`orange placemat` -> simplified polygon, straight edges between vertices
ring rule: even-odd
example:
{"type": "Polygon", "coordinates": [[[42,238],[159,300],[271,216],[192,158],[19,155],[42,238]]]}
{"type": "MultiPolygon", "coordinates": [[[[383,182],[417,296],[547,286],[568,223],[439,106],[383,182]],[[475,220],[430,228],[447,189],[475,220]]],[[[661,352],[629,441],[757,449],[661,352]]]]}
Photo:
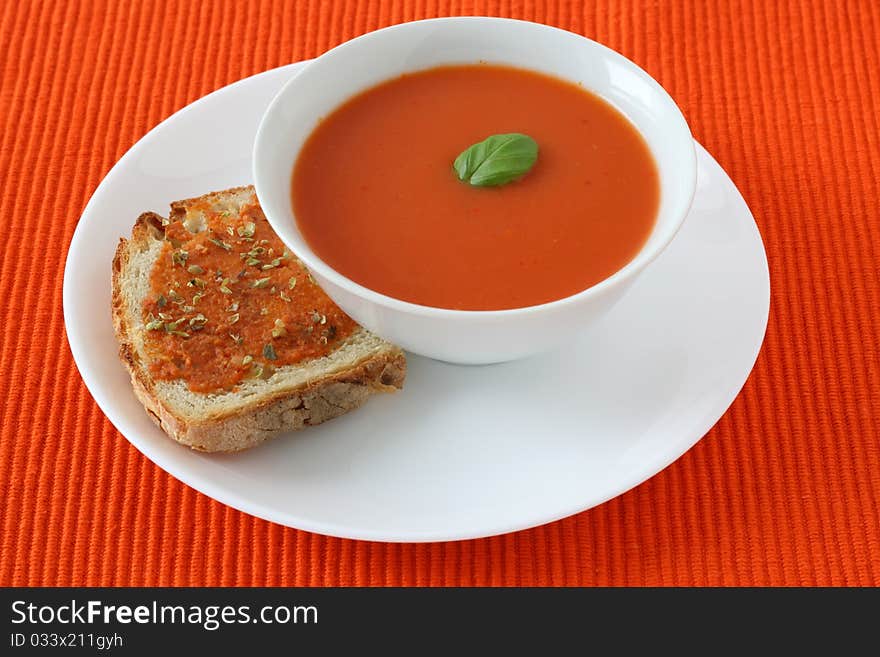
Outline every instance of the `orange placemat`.
{"type": "Polygon", "coordinates": [[[21,0],[1,3],[0,175],[5,243],[0,256],[0,397],[3,411],[0,420],[0,585],[880,585],[880,363],[878,359],[880,300],[880,5],[869,0],[844,2],[463,2],[66,2],[21,0]],[[79,379],[64,337],[61,288],[66,251],[81,210],[104,174],[135,141],[166,116],[205,93],[252,73],[317,55],[339,42],[390,23],[449,14],[502,15],[545,22],[595,38],[638,62],[660,81],[680,104],[696,136],[728,171],[751,206],[766,243],[772,280],[771,318],[762,355],[741,395],[713,430],[681,459],[645,484],[599,507],[537,529],[488,539],[446,544],[392,545],[334,539],[277,526],[227,508],[181,484],[143,458],[106,420],[79,379]]]}

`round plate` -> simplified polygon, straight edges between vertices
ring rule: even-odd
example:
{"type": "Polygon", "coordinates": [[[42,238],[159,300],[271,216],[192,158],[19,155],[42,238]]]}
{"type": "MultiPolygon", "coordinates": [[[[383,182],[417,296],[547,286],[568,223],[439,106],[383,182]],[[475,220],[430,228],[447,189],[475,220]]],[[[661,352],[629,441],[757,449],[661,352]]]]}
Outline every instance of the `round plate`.
{"type": "Polygon", "coordinates": [[[109,311],[111,260],[119,237],[128,236],[138,213],[149,210],[165,214],[171,201],[250,182],[252,143],[262,111],[281,86],[303,63],[268,71],[225,87],[189,105],[149,132],[111,170],[88,203],[71,242],[65,271],[63,299],[66,330],[76,364],[95,401],[124,436],[158,466],[204,494],[243,511],[277,523],[334,536],[385,541],[430,541],[475,538],[527,528],[580,512],[625,492],[673,462],[703,436],[731,404],[755,362],[765,331],[769,306],[769,275],[761,238],[748,208],[727,175],[702,147],[698,147],[698,188],[693,208],[677,238],[608,316],[562,350],[526,360],[483,367],[455,366],[410,355],[406,387],[400,394],[374,396],[363,408],[323,425],[281,437],[256,449],[233,455],[205,455],[180,446],[157,429],[131,391],[127,374],[119,360],[109,311]]]}

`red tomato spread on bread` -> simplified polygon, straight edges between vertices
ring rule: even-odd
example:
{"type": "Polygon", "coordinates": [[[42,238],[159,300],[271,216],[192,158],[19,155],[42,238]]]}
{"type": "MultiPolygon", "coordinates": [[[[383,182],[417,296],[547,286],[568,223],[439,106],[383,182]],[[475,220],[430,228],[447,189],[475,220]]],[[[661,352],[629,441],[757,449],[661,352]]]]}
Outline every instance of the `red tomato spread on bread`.
{"type": "Polygon", "coordinates": [[[154,378],[162,380],[182,379],[191,391],[204,393],[231,390],[246,378],[268,378],[276,368],[327,355],[353,332],[357,325],[319,288],[301,262],[290,253],[275,234],[255,199],[237,214],[213,210],[209,203],[188,208],[186,216],[165,226],[165,238],[160,255],[150,273],[148,297],[143,306],[145,350],[151,357],[149,368],[154,378]]]}

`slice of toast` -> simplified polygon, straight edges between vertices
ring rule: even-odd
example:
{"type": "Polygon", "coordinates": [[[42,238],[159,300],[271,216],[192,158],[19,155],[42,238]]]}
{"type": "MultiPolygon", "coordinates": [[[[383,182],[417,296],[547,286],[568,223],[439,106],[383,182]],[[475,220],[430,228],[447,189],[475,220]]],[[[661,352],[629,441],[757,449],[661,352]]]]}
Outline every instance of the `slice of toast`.
{"type": "Polygon", "coordinates": [[[233,452],[253,447],[283,432],[321,423],[358,407],[372,394],[397,390],[402,387],[406,371],[405,356],[400,349],[358,326],[325,355],[278,367],[271,376],[246,378],[233,387],[210,392],[194,392],[183,379],[159,379],[150,369],[151,356],[145,348],[148,321],[144,318],[144,305],[151,293],[150,274],[163,248],[166,228],[176,222],[198,221],[205,208],[233,217],[257,201],[252,187],[240,187],[172,203],[168,221],[153,213],[144,213],[136,220],[130,240],[120,239],[112,265],[112,313],[121,359],[130,374],[135,393],[155,422],[172,438],[194,449],[209,452],[233,452]]]}

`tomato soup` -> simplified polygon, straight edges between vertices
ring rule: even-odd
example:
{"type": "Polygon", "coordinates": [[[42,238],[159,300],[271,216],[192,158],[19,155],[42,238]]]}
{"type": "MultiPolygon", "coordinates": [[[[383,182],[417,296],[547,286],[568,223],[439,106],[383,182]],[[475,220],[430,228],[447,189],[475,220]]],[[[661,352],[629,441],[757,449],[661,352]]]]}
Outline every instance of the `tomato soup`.
{"type": "Polygon", "coordinates": [[[321,121],[302,148],[292,174],[292,201],[299,229],[314,252],[337,271],[365,287],[398,299],[433,307],[469,310],[509,309],[545,303],[578,293],[615,273],[638,253],[654,226],[659,200],[659,181],[655,162],[642,136],[622,114],[600,98],[571,83],[530,71],[491,65],[441,67],[395,78],[353,97],[321,121]],[[458,179],[452,166],[455,158],[472,144],[499,133],[525,133],[539,145],[536,164],[519,180],[495,187],[475,187],[458,179]]]}

